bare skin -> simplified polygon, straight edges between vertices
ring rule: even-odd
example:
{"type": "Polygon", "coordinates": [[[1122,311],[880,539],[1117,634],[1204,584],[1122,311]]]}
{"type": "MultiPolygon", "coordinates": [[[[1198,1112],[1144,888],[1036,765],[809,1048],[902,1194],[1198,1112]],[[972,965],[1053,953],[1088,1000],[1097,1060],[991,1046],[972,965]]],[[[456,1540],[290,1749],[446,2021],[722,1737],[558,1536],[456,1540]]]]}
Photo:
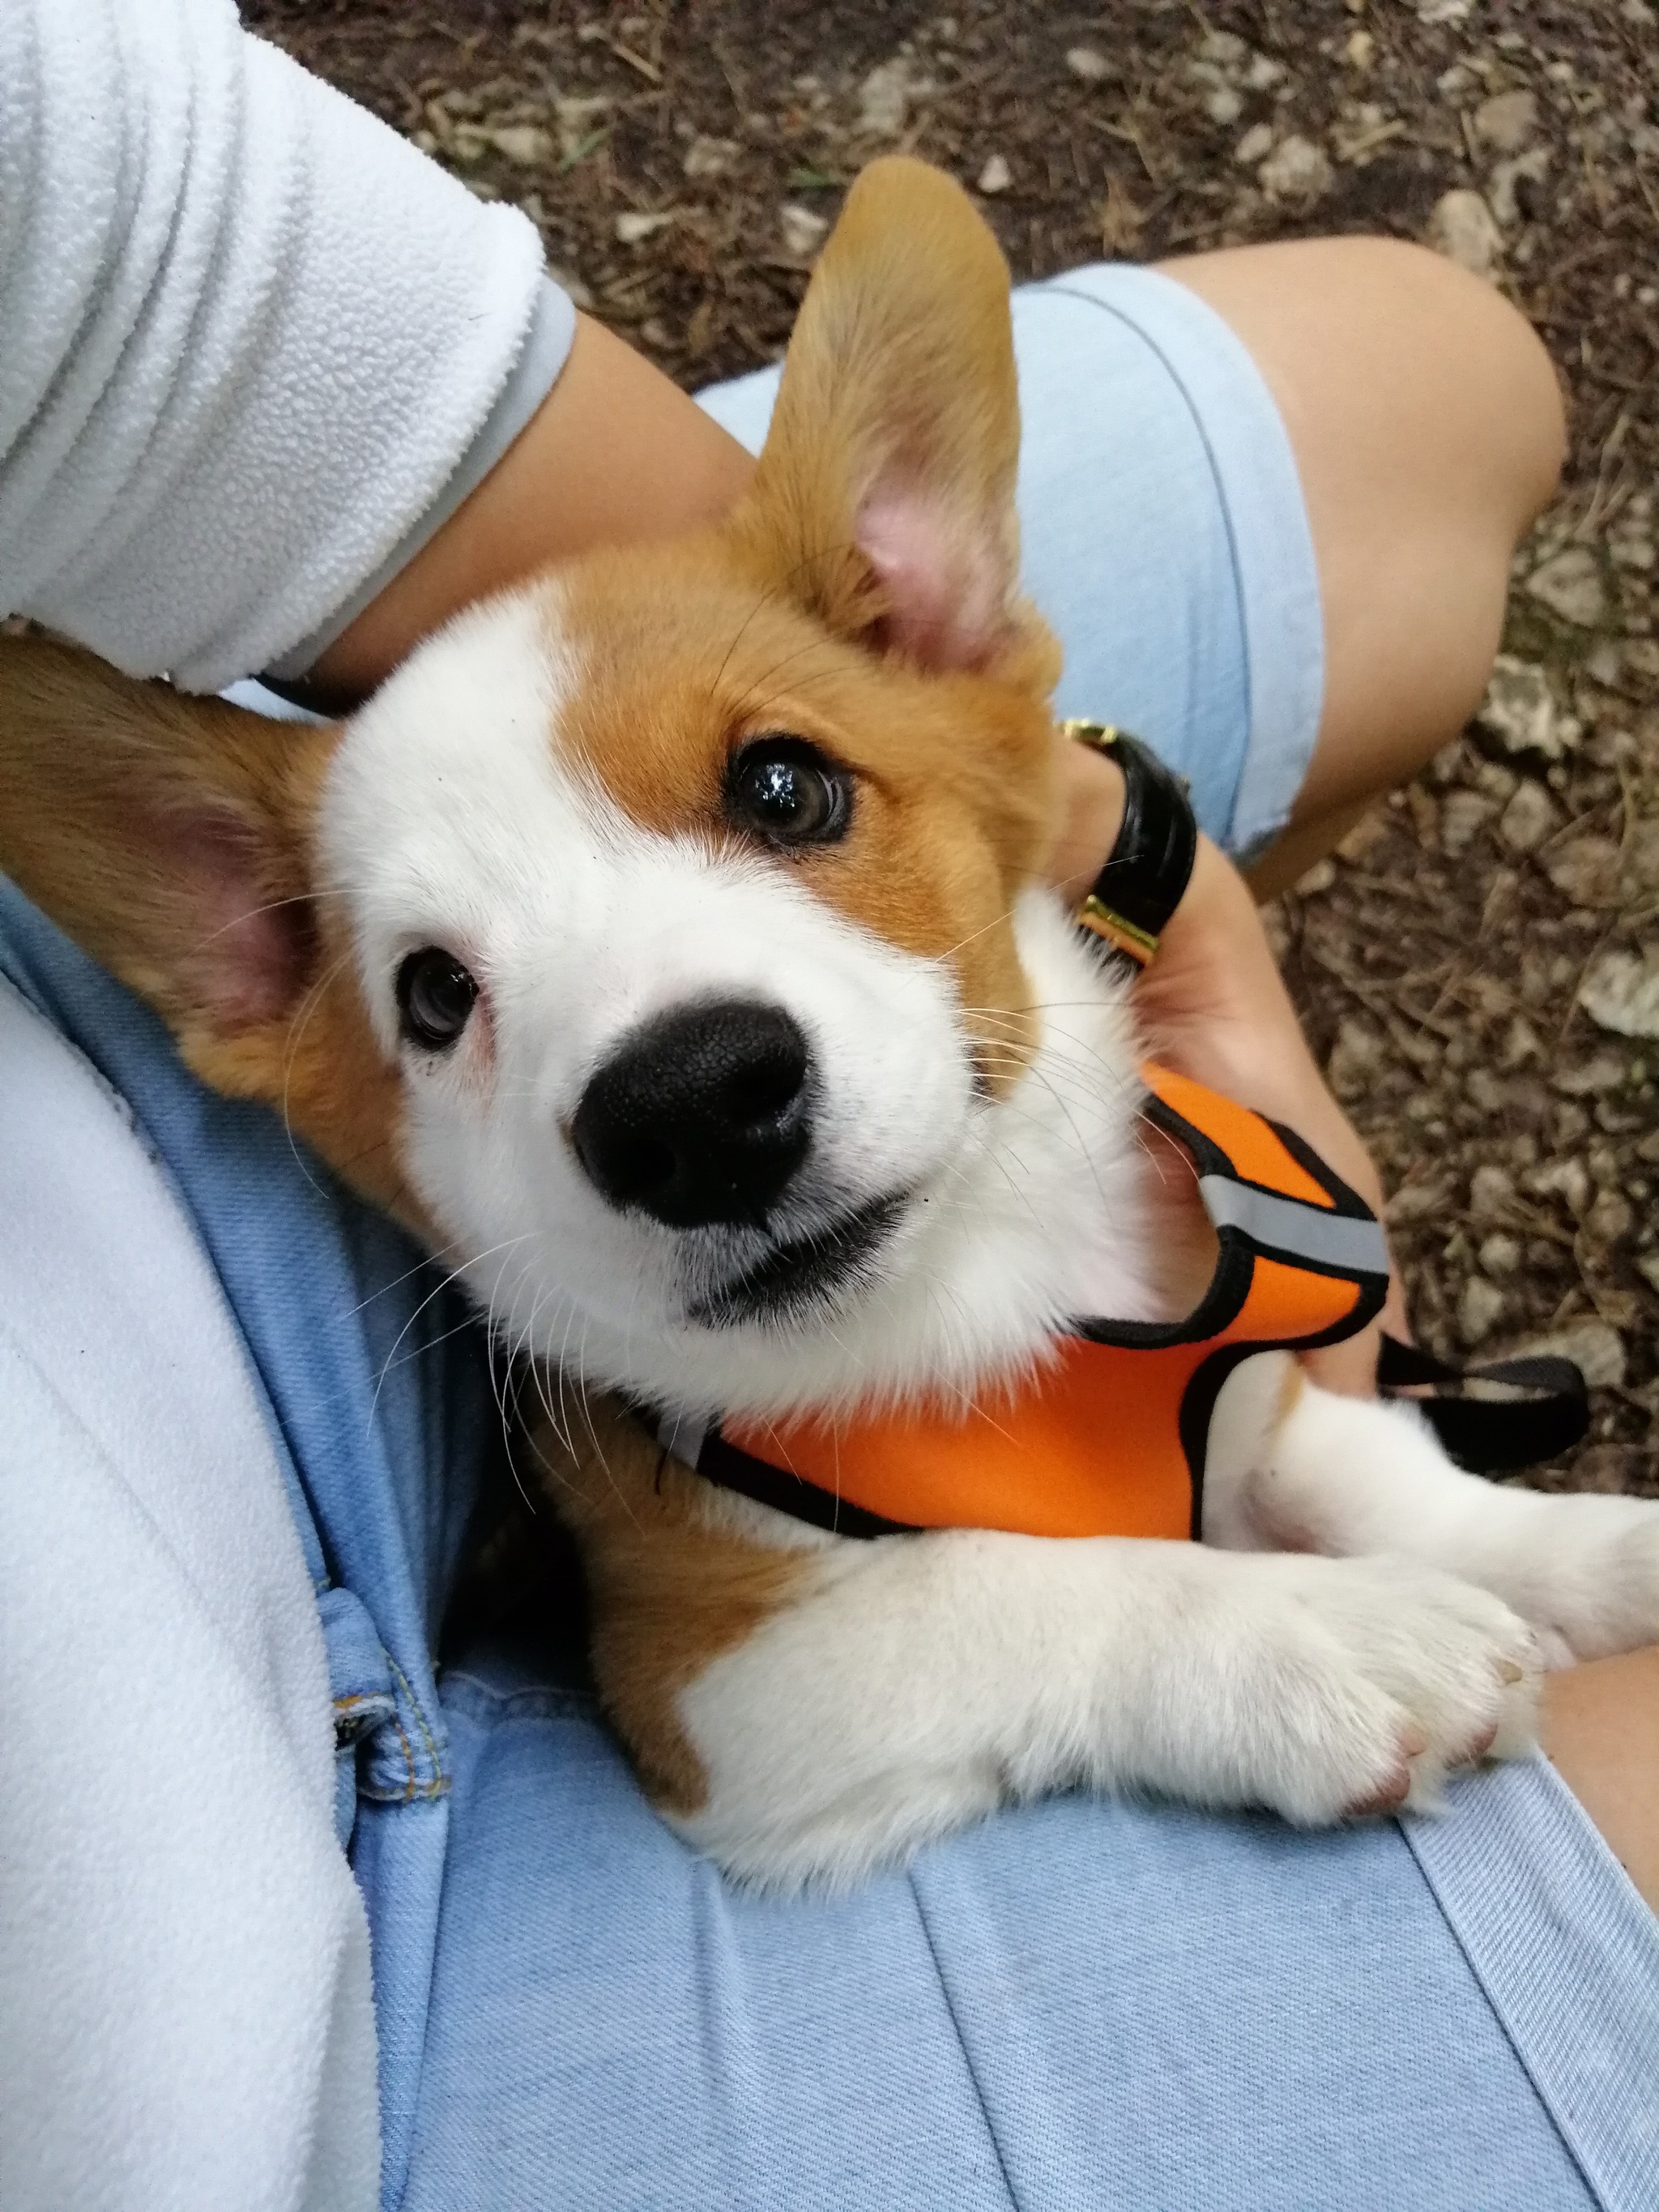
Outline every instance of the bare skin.
{"type": "Polygon", "coordinates": [[[1546,1686],[1542,1734],[1544,1748],[1650,1907],[1659,1912],[1659,1646],[1586,1663],[1549,1677],[1546,1686]]]}
{"type": "MultiPolygon", "coordinates": [[[[1368,1156],[1312,1061],[1254,911],[1332,848],[1374,799],[1409,777],[1461,728],[1480,694],[1498,641],[1512,549],[1554,486],[1565,441],[1560,396],[1547,356],[1522,319],[1492,289],[1419,248],[1350,239],[1289,243],[1188,258],[1164,271],[1212,305],[1251,351],[1285,418],[1302,478],[1322,589],[1327,652],[1325,708],[1308,776],[1286,830],[1244,882],[1206,842],[1188,895],[1142,988],[1164,1054],[1203,1079],[1297,1127],[1356,1187],[1380,1204],[1382,1192],[1368,1156]]],[[[593,546],[675,534],[717,517],[747,486],[750,458],[674,386],[604,327],[581,318],[571,360],[543,406],[492,473],[322,657],[312,676],[319,694],[344,701],[364,696],[447,616],[480,596],[593,546]]],[[[1549,1753],[1650,1901],[1659,1905],[1659,1649],[1586,1666],[1551,1680],[1545,1716],[1549,1753]]],[[[1096,753],[1065,748],[1064,809],[1049,868],[1056,884],[1086,889],[1114,842],[1122,810],[1118,772],[1096,753]]],[[[1319,1355],[1319,1380],[1363,1393],[1375,1368],[1373,1340],[1319,1355]]],[[[1397,1291],[1389,1325],[1404,1331],[1397,1291]]]]}

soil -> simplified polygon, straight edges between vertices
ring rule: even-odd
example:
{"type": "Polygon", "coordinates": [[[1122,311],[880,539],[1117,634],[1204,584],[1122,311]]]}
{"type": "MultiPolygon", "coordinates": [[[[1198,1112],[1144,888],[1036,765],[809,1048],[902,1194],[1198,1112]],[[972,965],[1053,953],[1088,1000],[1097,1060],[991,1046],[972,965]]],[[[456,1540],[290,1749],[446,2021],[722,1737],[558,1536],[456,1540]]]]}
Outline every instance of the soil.
{"type": "Polygon", "coordinates": [[[861,161],[896,146],[938,161],[975,190],[1019,279],[1109,255],[1133,259],[1313,233],[1373,231],[1429,240],[1485,269],[1541,331],[1570,393],[1573,443],[1562,493],[1516,560],[1505,659],[1481,715],[1413,786],[1389,799],[1269,914],[1310,1032],[1394,1193],[1389,1222],[1422,1339],[1460,1360],[1549,1340],[1576,1353],[1595,1382],[1592,1437],[1542,1480],[1659,1495],[1659,647],[1654,620],[1659,456],[1659,15],[1642,0],[1119,0],[1107,10],[960,0],[948,15],[891,0],[787,8],[754,0],[679,0],[630,12],[589,0],[246,0],[248,22],[405,132],[483,194],[525,207],[575,297],[691,387],[780,355],[816,251],[861,161]]]}

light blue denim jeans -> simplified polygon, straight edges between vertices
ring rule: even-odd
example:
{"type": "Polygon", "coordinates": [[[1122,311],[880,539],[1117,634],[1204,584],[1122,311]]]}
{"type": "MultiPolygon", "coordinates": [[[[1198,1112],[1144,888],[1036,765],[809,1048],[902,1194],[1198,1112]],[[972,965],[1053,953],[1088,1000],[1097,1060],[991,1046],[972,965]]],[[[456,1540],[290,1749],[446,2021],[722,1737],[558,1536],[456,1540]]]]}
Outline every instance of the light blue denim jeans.
{"type": "MultiPolygon", "coordinates": [[[[1462,1783],[1444,1820],[1297,1836],[1269,1820],[1070,1797],[996,1817],[840,1902],[764,1902],[730,1888],[654,1818],[593,1708],[554,1596],[498,1641],[433,1660],[495,1427],[481,1339],[404,1239],[342,1193],[263,1110],[210,1097],[181,1067],[155,1020],[0,885],[0,966],[129,1100],[214,1260],[264,1401],[318,1594],[342,1726],[337,1823],[370,1914],[380,2057],[386,2205],[417,2212],[1651,2212],[1659,2203],[1659,1941],[1654,1923],[1575,1803],[1540,1762],[1462,1783]]],[[[1281,820],[1311,747],[1321,694],[1318,599],[1307,529],[1285,434],[1248,358],[1208,311],[1156,276],[1108,270],[1022,293],[1018,314],[1027,441],[1022,483],[1029,577],[1070,648],[1065,706],[1136,726],[1190,775],[1207,827],[1248,845],[1281,820]]],[[[708,397],[712,410],[752,431],[769,403],[764,378],[708,397]]]]}

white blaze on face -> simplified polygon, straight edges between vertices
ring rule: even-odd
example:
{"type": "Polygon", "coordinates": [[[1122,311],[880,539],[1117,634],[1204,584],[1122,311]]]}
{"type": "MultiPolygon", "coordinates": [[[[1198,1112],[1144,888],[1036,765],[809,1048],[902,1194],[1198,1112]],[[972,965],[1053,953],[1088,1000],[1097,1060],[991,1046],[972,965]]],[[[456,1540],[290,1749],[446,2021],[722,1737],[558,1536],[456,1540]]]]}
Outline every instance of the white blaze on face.
{"type": "Polygon", "coordinates": [[[823,905],[781,865],[700,833],[676,838],[643,830],[559,755],[558,724],[581,672],[559,645],[555,610],[525,596],[471,612],[428,646],[362,710],[341,745],[325,809],[325,872],[352,916],[364,990],[380,1038],[406,1070],[405,1146],[410,1177],[480,1298],[544,1351],[581,1346],[597,1372],[635,1382],[653,1344],[684,1329],[684,1255],[699,1232],[677,1232],[609,1206],[584,1176],[566,1133],[589,1079],[630,1032],[652,1017],[702,1000],[748,998],[787,1008],[808,1038],[813,1058],[813,1129],[807,1162],[777,1211],[780,1233],[805,1231],[867,1200],[925,1187],[960,1146],[972,1102],[971,1064],[949,969],[901,953],[823,905]],[[394,981],[402,959],[427,945],[443,947],[474,973],[481,999],[459,1045],[429,1054],[399,1043],[394,981]]]}

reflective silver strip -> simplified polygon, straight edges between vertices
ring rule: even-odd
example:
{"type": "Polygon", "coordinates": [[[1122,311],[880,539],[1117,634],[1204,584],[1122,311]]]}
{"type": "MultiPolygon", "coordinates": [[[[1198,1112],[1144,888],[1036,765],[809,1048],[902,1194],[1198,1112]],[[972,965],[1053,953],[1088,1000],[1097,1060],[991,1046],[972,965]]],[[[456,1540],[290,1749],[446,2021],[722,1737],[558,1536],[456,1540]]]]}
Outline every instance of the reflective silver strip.
{"type": "Polygon", "coordinates": [[[659,1423],[656,1432],[658,1441],[662,1449],[684,1465],[695,1470],[710,1425],[707,1421],[668,1413],[659,1423]]]}
{"type": "Polygon", "coordinates": [[[1201,1176],[1198,1187],[1208,1215],[1217,1228],[1233,1226],[1243,1231],[1255,1244],[1346,1273],[1387,1275],[1389,1266],[1386,1241],[1381,1224],[1374,1219],[1358,1219],[1337,1214],[1320,1206],[1250,1188],[1220,1175],[1201,1176]]]}

